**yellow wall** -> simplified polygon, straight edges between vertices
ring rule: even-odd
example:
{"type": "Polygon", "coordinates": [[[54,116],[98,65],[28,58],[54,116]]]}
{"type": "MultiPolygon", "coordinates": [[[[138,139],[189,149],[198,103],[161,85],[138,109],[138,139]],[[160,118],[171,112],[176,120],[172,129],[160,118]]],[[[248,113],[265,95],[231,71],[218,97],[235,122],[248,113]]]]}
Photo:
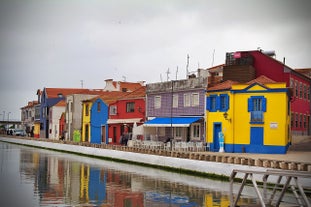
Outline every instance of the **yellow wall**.
{"type": "Polygon", "coordinates": [[[83,106],[82,119],[82,142],[86,141],[85,140],[85,125],[88,124],[89,126],[89,139],[88,141],[90,142],[91,127],[90,124],[91,110],[92,102],[90,101],[85,102],[87,101],[83,102],[83,106]],[[89,107],[88,108],[88,116],[86,116],[86,107],[87,103],[89,107]]]}
{"type": "Polygon", "coordinates": [[[264,146],[286,146],[291,141],[289,131],[290,118],[288,111],[288,95],[284,90],[287,86],[283,83],[272,84],[268,84],[264,87],[257,84],[251,87],[245,84],[232,85],[232,89],[235,93],[230,90],[218,92],[207,92],[207,96],[214,94],[218,95],[223,94],[227,94],[229,97],[229,109],[227,112],[229,120],[225,120],[223,116],[224,112],[212,112],[206,111],[206,133],[207,137],[206,140],[209,144],[213,142],[213,127],[215,122],[220,122],[222,126],[222,130],[225,138],[225,144],[230,144],[237,145],[235,144],[245,145],[250,144],[250,133],[251,127],[263,127],[264,146]],[[264,124],[250,124],[250,112],[248,112],[248,99],[252,96],[264,96],[266,99],[266,112],[264,112],[264,124]],[[272,87],[274,89],[283,89],[281,92],[271,91],[272,87]]]}

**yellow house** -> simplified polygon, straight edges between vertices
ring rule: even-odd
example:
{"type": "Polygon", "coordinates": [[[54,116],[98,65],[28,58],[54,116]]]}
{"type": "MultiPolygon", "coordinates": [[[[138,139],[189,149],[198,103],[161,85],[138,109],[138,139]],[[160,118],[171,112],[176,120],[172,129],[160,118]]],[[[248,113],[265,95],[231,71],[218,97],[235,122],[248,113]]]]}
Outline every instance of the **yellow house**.
{"type": "Polygon", "coordinates": [[[90,123],[91,111],[92,101],[90,100],[86,100],[82,102],[83,109],[82,112],[82,142],[90,142],[91,128],[90,123]]]}
{"type": "Polygon", "coordinates": [[[211,151],[220,151],[223,146],[225,152],[237,152],[279,154],[285,154],[291,142],[290,131],[290,107],[289,103],[290,99],[289,91],[286,87],[286,83],[278,83],[264,76],[261,76],[245,84],[230,81],[226,81],[208,89],[206,103],[206,140],[210,145],[211,151]],[[221,143],[221,137],[225,140],[221,143]]]}

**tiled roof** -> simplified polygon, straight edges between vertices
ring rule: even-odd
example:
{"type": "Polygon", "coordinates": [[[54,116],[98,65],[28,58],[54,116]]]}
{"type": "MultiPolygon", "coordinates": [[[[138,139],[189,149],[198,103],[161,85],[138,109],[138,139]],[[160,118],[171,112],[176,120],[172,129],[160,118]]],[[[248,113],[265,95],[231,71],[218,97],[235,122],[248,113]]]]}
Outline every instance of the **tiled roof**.
{"type": "Polygon", "coordinates": [[[130,92],[122,97],[119,98],[121,99],[131,99],[140,98],[144,98],[146,94],[146,86],[141,86],[141,87],[137,89],[132,92],[130,92]]]}
{"type": "Polygon", "coordinates": [[[47,98],[56,98],[60,95],[65,96],[73,94],[84,94],[99,95],[104,91],[100,89],[92,89],[74,88],[45,88],[46,94],[47,94],[47,98]]]}
{"type": "Polygon", "coordinates": [[[53,105],[55,106],[64,107],[66,106],[66,101],[64,100],[59,101],[57,104],[53,105]]]}
{"type": "Polygon", "coordinates": [[[225,81],[209,88],[206,90],[211,91],[222,90],[231,89],[231,87],[234,83],[235,84],[239,82],[228,80],[226,81],[225,81]]]}
{"type": "Polygon", "coordinates": [[[122,97],[130,92],[111,91],[106,91],[104,92],[100,95],[91,99],[88,100],[92,102],[98,99],[99,98],[103,100],[104,102],[109,104],[110,103],[114,102],[121,97],[122,97]]]}
{"type": "Polygon", "coordinates": [[[265,84],[271,83],[275,83],[277,82],[263,75],[262,75],[258,77],[257,78],[252,80],[248,82],[247,83],[247,84],[251,84],[256,83],[264,85],[265,84]]]}
{"type": "Polygon", "coordinates": [[[140,83],[124,82],[119,82],[120,84],[120,89],[123,90],[121,89],[125,88],[129,91],[134,91],[139,88],[142,87],[142,84],[140,83]]]}
{"type": "Polygon", "coordinates": [[[38,104],[38,101],[29,101],[27,105],[21,108],[21,109],[30,108],[38,104]]]}
{"type": "MultiPolygon", "coordinates": [[[[226,90],[231,89],[232,85],[234,84],[238,84],[239,82],[228,80],[208,88],[207,90],[209,91],[226,90]]],[[[271,83],[275,83],[277,82],[263,75],[261,76],[259,76],[259,77],[248,82],[246,84],[250,85],[256,83],[263,85],[266,84],[271,83]]]]}

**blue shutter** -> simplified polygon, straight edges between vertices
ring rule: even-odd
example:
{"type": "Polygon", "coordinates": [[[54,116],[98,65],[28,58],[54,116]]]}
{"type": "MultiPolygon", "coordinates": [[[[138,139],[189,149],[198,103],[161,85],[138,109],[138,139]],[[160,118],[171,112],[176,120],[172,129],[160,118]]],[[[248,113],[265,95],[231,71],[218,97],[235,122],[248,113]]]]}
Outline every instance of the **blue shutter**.
{"type": "Polygon", "coordinates": [[[215,99],[216,97],[216,111],[221,109],[221,105],[220,96],[216,96],[215,99]]]}
{"type": "Polygon", "coordinates": [[[254,111],[253,110],[253,100],[254,99],[250,98],[248,100],[248,112],[254,111]]]}
{"type": "Polygon", "coordinates": [[[226,111],[229,110],[229,97],[227,94],[225,97],[225,105],[226,105],[225,109],[226,111]]]}
{"type": "Polygon", "coordinates": [[[262,100],[262,111],[265,112],[266,112],[266,98],[263,97],[262,100]]]}
{"type": "Polygon", "coordinates": [[[211,97],[207,97],[206,100],[206,110],[209,110],[210,112],[211,108],[211,97]]]}

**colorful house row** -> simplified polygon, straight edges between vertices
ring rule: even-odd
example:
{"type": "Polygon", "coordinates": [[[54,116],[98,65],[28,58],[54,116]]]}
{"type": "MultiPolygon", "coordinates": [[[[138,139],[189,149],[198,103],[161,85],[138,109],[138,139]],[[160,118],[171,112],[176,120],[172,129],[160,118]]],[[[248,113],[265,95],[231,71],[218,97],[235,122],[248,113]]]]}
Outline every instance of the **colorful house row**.
{"type": "Polygon", "coordinates": [[[226,57],[226,64],[204,70],[200,69],[183,80],[174,80],[151,84],[117,82],[110,79],[106,80],[106,86],[103,90],[78,89],[74,91],[67,89],[53,89],[46,88],[41,92],[40,115],[40,121],[41,137],[52,138],[64,137],[64,139],[95,143],[120,144],[123,136],[149,140],[156,140],[165,142],[169,140],[204,143],[213,151],[219,151],[221,147],[228,152],[285,153],[291,141],[291,133],[299,134],[293,124],[303,128],[302,134],[307,134],[310,127],[310,78],[293,71],[284,64],[277,61],[268,54],[261,51],[245,51],[241,52],[228,53],[226,57]],[[284,77],[276,79],[273,75],[284,77]],[[219,143],[219,138],[223,139],[223,143],[219,143]],[[274,68],[269,71],[265,68],[274,68]]]}

